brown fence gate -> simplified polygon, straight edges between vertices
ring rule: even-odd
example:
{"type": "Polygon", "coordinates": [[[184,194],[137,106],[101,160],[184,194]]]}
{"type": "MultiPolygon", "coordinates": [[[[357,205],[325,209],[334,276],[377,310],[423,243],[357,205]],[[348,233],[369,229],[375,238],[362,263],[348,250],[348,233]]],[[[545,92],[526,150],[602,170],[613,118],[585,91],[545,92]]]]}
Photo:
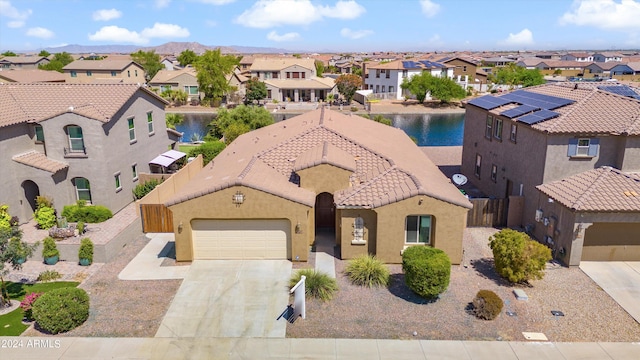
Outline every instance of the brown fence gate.
{"type": "Polygon", "coordinates": [[[507,221],[508,199],[471,198],[473,199],[469,199],[473,205],[473,209],[468,212],[467,225],[469,227],[502,227],[506,226],[507,221]]]}
{"type": "Polygon", "coordinates": [[[143,231],[145,233],[170,233],[174,232],[173,225],[173,218],[171,210],[162,204],[141,204],[140,209],[143,231]]]}

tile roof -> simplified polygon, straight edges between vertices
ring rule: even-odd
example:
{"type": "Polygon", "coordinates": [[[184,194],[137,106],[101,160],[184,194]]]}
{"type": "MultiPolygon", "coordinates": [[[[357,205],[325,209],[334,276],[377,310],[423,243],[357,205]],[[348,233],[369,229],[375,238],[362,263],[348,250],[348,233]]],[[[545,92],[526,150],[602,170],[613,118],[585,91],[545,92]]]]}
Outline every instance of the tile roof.
{"type": "MultiPolygon", "coordinates": [[[[151,84],[156,83],[165,83],[170,82],[180,75],[185,74],[191,75],[195,78],[197,75],[195,68],[188,67],[190,68],[186,68],[177,70],[169,70],[163,69],[158,72],[149,83],[151,84]]],[[[177,83],[177,79],[175,82],[177,83]]]]}
{"type": "Polygon", "coordinates": [[[107,59],[103,60],[76,60],[63,67],[63,70],[102,70],[106,71],[113,70],[123,70],[132,63],[136,64],[138,67],[143,68],[140,65],[129,59],[107,59]]]}
{"type": "Polygon", "coordinates": [[[538,190],[570,209],[575,211],[598,212],[640,212],[640,177],[622,172],[612,167],[605,166],[591,170],[557,181],[536,186],[538,190]]]}
{"type": "Polygon", "coordinates": [[[0,59],[0,62],[8,62],[14,64],[34,64],[43,59],[47,59],[48,61],[48,58],[40,56],[7,56],[0,59]]]}
{"type": "Polygon", "coordinates": [[[293,66],[298,65],[311,70],[315,71],[315,60],[309,58],[305,59],[289,58],[254,58],[254,59],[251,65],[251,71],[279,71],[286,68],[293,66]]]}
{"type": "Polygon", "coordinates": [[[139,91],[143,91],[162,102],[166,104],[166,101],[151,91],[134,84],[76,84],[54,83],[9,83],[0,85],[0,127],[27,122],[39,122],[69,111],[103,122],[108,122],[121,109],[123,105],[139,91]]]}
{"type": "Polygon", "coordinates": [[[403,131],[357,116],[352,116],[321,108],[242,135],[226,148],[174,197],[166,203],[170,206],[235,185],[249,186],[299,203],[314,206],[316,193],[299,187],[299,180],[295,171],[319,163],[329,163],[353,171],[350,180],[351,184],[335,194],[334,201],[338,207],[373,208],[418,195],[424,195],[467,208],[472,208],[470,203],[449,180],[412,141],[403,131]]]}
{"type": "Polygon", "coordinates": [[[5,79],[11,82],[29,83],[38,82],[65,82],[65,75],[56,71],[49,71],[37,69],[22,69],[18,70],[12,69],[10,70],[4,70],[0,71],[0,80],[5,79]]]}
{"type": "Polygon", "coordinates": [[[59,161],[48,158],[45,154],[33,150],[28,152],[21,154],[13,156],[12,160],[17,162],[23,164],[55,174],[56,173],[61,170],[68,168],[69,164],[64,162],[59,161]]]}
{"type": "Polygon", "coordinates": [[[309,79],[272,79],[264,80],[264,83],[282,89],[298,89],[302,88],[307,89],[332,89],[335,85],[335,80],[332,78],[322,78],[314,77],[309,79]]]}
{"type": "MultiPolygon", "coordinates": [[[[569,99],[576,102],[553,110],[561,115],[554,118],[531,125],[533,129],[552,134],[578,134],[640,135],[640,100],[615,94],[599,89],[604,83],[585,83],[567,82],[563,83],[554,83],[531,87],[526,87],[526,91],[569,99]]],[[[490,113],[499,114],[514,106],[510,104],[493,109],[490,113]]],[[[633,90],[640,94],[640,89],[633,90]]],[[[605,83],[609,85],[617,85],[614,83],[605,83]]]]}

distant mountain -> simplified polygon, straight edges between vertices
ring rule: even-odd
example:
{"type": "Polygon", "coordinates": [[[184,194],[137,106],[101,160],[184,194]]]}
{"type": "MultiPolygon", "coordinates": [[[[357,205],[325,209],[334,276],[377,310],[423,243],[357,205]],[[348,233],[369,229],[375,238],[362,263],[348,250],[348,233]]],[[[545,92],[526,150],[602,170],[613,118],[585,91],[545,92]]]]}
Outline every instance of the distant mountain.
{"type": "MultiPolygon", "coordinates": [[[[284,49],[261,47],[231,46],[209,46],[201,44],[197,42],[169,42],[158,46],[148,47],[142,47],[135,45],[79,45],[75,44],[58,47],[49,47],[43,49],[51,53],[66,52],[74,54],[79,53],[83,54],[92,53],[100,54],[117,53],[129,54],[139,50],[148,51],[155,50],[156,53],[165,55],[172,54],[178,55],[183,51],[188,49],[193,51],[197,54],[203,53],[207,50],[212,50],[220,48],[222,53],[286,53],[290,51],[284,49]]],[[[37,53],[40,49],[32,51],[37,53]]]]}

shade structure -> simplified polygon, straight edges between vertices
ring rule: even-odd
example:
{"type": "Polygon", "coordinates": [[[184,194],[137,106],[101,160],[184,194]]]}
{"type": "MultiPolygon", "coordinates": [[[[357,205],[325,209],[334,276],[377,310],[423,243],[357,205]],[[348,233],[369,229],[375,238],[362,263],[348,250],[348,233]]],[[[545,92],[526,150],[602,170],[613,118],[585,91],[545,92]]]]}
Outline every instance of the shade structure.
{"type": "Polygon", "coordinates": [[[170,166],[172,164],[179,159],[186,156],[186,153],[181,152],[176,150],[170,150],[153,159],[148,163],[159,165],[166,167],[170,166]]]}

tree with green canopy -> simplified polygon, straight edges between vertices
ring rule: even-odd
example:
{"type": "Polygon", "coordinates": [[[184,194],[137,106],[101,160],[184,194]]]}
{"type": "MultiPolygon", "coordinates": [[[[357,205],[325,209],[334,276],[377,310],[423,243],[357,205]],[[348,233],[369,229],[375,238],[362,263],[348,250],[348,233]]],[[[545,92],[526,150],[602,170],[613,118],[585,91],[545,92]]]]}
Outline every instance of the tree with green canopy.
{"type": "Polygon", "coordinates": [[[240,105],[232,110],[222,109],[218,112],[217,116],[210,124],[210,130],[205,140],[212,139],[217,139],[224,137],[225,144],[229,144],[239,136],[245,133],[274,123],[274,119],[269,111],[262,107],[240,105]]]}
{"type": "Polygon", "coordinates": [[[7,286],[3,278],[9,274],[11,268],[14,270],[21,270],[23,261],[32,256],[38,244],[30,245],[22,240],[22,232],[17,224],[11,224],[10,228],[0,227],[0,309],[9,304],[11,299],[7,290],[7,286]]]}
{"type": "Polygon", "coordinates": [[[197,60],[194,64],[197,72],[197,78],[200,90],[204,93],[204,98],[207,100],[219,101],[227,94],[235,90],[235,87],[230,85],[227,78],[239,64],[239,59],[233,55],[222,55],[220,49],[214,50],[207,50],[203,55],[199,56],[197,60]]]}
{"type": "Polygon", "coordinates": [[[18,55],[14,52],[10,51],[6,51],[0,55],[8,57],[14,57],[18,55]]]}
{"type": "Polygon", "coordinates": [[[143,67],[145,74],[146,81],[150,80],[164,67],[161,62],[161,58],[160,55],[155,53],[155,50],[145,52],[139,49],[137,52],[130,54],[133,61],[137,63],[143,67]]]}
{"type": "Polygon", "coordinates": [[[39,56],[43,57],[47,57],[51,55],[51,53],[43,49],[43,50],[40,51],[38,55],[39,56]]]}
{"type": "Polygon", "coordinates": [[[196,60],[197,60],[198,56],[193,50],[187,49],[183,51],[182,51],[178,57],[176,58],[182,67],[193,64],[196,60]]]}
{"type": "Polygon", "coordinates": [[[525,87],[540,85],[545,83],[544,77],[539,69],[529,69],[519,66],[514,63],[511,63],[506,66],[498,68],[495,74],[489,74],[489,80],[496,84],[508,85],[512,87],[520,86],[525,87]]]}
{"type": "Polygon", "coordinates": [[[338,77],[335,81],[338,91],[347,101],[349,103],[350,103],[357,90],[361,88],[362,82],[362,78],[354,74],[343,74],[338,77]]]}
{"type": "Polygon", "coordinates": [[[424,103],[427,94],[430,93],[433,98],[439,99],[442,103],[447,103],[454,99],[463,99],[466,95],[466,91],[454,81],[450,78],[433,76],[428,72],[422,72],[421,74],[413,76],[409,78],[404,78],[401,87],[404,90],[408,90],[413,94],[414,94],[420,103],[424,103]]]}
{"type": "Polygon", "coordinates": [[[266,84],[256,77],[255,77],[247,81],[246,86],[246,91],[245,104],[250,104],[254,101],[259,101],[267,97],[267,89],[266,84]]]}
{"type": "Polygon", "coordinates": [[[41,64],[37,67],[42,70],[57,71],[63,74],[63,68],[67,65],[74,61],[73,57],[68,52],[63,52],[61,53],[56,53],[50,61],[49,63],[45,64],[41,64]]]}
{"type": "Polygon", "coordinates": [[[325,67],[323,62],[318,60],[315,61],[316,76],[319,77],[323,77],[323,75],[325,67]]]}

